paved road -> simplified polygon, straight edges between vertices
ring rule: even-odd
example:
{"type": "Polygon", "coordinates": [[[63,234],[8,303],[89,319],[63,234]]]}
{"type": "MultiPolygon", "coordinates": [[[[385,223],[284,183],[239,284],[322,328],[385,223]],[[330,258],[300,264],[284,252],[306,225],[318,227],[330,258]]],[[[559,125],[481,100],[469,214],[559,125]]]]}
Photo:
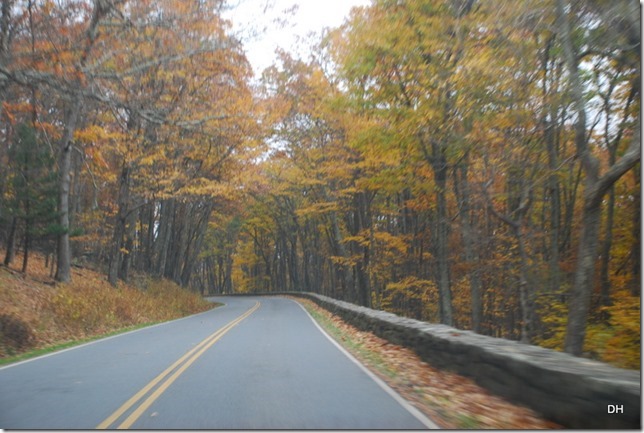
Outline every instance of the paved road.
{"type": "Polygon", "coordinates": [[[222,297],[213,299],[226,305],[194,316],[121,335],[0,369],[0,429],[88,429],[97,428],[174,429],[425,429],[434,425],[411,408],[391,390],[378,383],[321,331],[302,307],[294,301],[281,298],[222,297]]]}

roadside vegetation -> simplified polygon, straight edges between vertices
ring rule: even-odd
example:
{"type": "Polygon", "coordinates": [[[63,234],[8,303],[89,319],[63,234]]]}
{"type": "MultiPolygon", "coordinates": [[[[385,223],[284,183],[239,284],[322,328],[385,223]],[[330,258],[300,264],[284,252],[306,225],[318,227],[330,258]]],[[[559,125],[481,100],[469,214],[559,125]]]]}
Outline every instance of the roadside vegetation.
{"type": "Polygon", "coordinates": [[[109,284],[104,275],[86,268],[73,268],[74,279],[68,284],[56,284],[50,276],[43,257],[35,255],[31,258],[29,274],[25,275],[12,267],[0,266],[0,364],[58,349],[106,335],[201,312],[213,307],[198,294],[181,288],[173,282],[145,277],[133,278],[131,284],[119,283],[115,288],[109,284]]]}
{"type": "MultiPolygon", "coordinates": [[[[82,281],[34,295],[34,307],[63,320],[65,332],[86,333],[124,323],[159,319],[146,312],[167,316],[150,298],[128,288],[142,274],[161,276],[203,294],[305,290],[407,317],[545,347],[631,369],[641,369],[641,25],[637,0],[563,0],[517,1],[433,0],[411,1],[373,0],[353,9],[343,24],[310,39],[315,44],[305,56],[278,50],[274,63],[255,77],[243,41],[223,12],[234,3],[223,0],[118,0],[32,1],[2,0],[0,10],[0,247],[5,248],[4,263],[31,276],[34,251],[50,251],[56,282],[82,281]],[[72,264],[88,263],[105,274],[87,277],[72,264]],[[93,284],[83,285],[105,277],[116,290],[93,284]]],[[[57,333],[56,327],[28,322],[37,332],[57,333]]],[[[10,315],[3,328],[22,329],[10,315]]]]}

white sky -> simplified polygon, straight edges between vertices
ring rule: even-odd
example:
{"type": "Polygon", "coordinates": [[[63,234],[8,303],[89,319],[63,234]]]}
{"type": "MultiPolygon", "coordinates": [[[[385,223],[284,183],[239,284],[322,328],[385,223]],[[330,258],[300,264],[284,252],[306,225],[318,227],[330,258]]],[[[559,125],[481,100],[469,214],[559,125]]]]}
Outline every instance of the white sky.
{"type": "Polygon", "coordinates": [[[274,63],[276,47],[280,47],[306,60],[306,54],[310,45],[306,38],[309,33],[314,32],[319,33],[324,27],[336,27],[342,24],[353,6],[369,5],[370,0],[230,0],[229,4],[235,7],[223,15],[233,22],[233,33],[240,33],[249,60],[257,78],[263,70],[274,63]]]}

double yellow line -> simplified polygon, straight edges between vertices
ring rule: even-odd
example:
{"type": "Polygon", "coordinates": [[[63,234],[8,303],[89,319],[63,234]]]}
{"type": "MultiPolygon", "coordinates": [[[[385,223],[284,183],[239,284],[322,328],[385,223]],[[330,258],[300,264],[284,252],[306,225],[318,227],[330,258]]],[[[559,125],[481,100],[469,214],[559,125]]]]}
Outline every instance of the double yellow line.
{"type": "Polygon", "coordinates": [[[121,424],[116,427],[118,429],[126,429],[130,427],[184,371],[229,331],[248,317],[260,307],[260,303],[256,302],[254,306],[243,314],[206,338],[151,381],[147,385],[134,395],[113,413],[96,427],[98,429],[107,429],[144,397],[156,386],[161,383],[121,424]],[[160,383],[165,379],[169,375],[170,375],[165,382],[160,383]]]}

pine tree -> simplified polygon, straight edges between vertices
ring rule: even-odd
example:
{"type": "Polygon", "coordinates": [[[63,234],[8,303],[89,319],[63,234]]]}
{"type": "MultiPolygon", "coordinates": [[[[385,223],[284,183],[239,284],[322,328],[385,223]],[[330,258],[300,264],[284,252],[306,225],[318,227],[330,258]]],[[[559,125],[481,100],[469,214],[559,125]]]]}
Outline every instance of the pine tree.
{"type": "MultiPolygon", "coordinates": [[[[22,271],[27,271],[29,253],[35,241],[45,239],[56,232],[55,219],[57,215],[56,208],[56,173],[54,169],[54,158],[49,147],[38,139],[36,132],[33,128],[25,124],[20,124],[17,129],[16,137],[13,145],[10,150],[9,157],[11,174],[11,186],[13,190],[13,197],[9,204],[9,213],[15,222],[15,228],[22,237],[23,256],[22,271]]],[[[9,262],[13,252],[9,252],[14,246],[16,242],[10,242],[7,249],[7,258],[9,262]]]]}

